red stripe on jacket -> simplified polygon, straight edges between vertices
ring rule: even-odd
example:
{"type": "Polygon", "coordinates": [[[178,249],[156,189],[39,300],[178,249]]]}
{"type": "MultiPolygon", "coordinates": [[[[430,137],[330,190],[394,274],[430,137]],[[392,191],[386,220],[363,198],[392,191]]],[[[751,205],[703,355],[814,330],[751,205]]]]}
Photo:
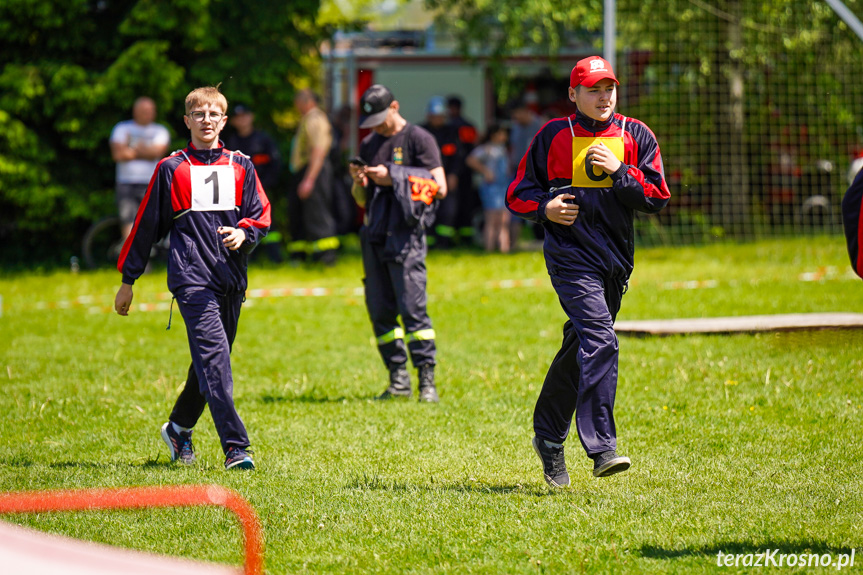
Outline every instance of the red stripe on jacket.
{"type": "Polygon", "coordinates": [[[262,213],[259,219],[244,218],[238,222],[238,227],[247,228],[251,227],[260,228],[268,228],[271,224],[271,212],[270,203],[261,183],[256,173],[255,172],[256,186],[256,190],[262,205],[262,213]]]}
{"type": "Polygon", "coordinates": [[[118,260],[117,268],[120,273],[123,273],[123,266],[127,257],[139,227],[140,222],[150,197],[153,186],[159,171],[159,165],[169,158],[163,158],[157,165],[152,175],[146,192],[137,212],[135,221],[132,229],[125,241],[118,260]]]}

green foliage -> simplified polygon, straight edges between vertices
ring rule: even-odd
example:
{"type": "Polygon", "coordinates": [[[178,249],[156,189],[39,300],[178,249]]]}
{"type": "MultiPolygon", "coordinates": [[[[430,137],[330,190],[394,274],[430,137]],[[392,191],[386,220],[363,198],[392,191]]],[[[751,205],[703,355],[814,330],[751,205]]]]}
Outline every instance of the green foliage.
{"type": "Polygon", "coordinates": [[[243,3],[224,0],[144,0],[129,2],[74,0],[31,0],[0,3],[0,51],[5,55],[0,70],[0,208],[5,216],[0,224],[0,242],[15,237],[12,250],[4,250],[2,264],[46,258],[69,258],[89,222],[113,212],[114,168],[107,141],[114,123],[129,118],[132,101],[141,94],[154,98],[160,111],[159,121],[169,126],[177,147],[185,143],[188,134],[181,121],[183,96],[196,86],[220,84],[229,101],[254,104],[259,124],[273,132],[273,116],[292,107],[294,85],[311,76],[317,44],[327,33],[316,21],[318,0],[302,0],[288,4],[274,1],[243,3]]]}

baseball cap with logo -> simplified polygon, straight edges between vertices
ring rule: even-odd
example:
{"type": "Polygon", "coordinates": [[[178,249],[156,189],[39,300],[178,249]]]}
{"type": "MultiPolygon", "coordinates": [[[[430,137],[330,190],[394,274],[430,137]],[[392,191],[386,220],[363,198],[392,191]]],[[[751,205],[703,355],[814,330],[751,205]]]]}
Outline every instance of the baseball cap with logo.
{"type": "Polygon", "coordinates": [[[388,88],[380,84],[376,84],[369,87],[363,94],[360,101],[360,128],[373,128],[381,124],[385,121],[390,104],[395,100],[388,88]]]}
{"type": "Polygon", "coordinates": [[[598,56],[592,56],[578,61],[576,65],[572,70],[570,80],[570,86],[574,88],[579,85],[590,87],[594,85],[600,80],[605,79],[609,79],[619,84],[615,76],[611,66],[606,60],[598,56]]]}

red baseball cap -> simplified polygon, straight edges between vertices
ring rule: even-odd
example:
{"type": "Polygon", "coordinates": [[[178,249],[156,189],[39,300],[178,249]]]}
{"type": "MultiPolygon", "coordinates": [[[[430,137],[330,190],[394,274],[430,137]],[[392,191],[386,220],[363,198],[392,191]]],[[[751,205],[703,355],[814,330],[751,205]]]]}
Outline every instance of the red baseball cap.
{"type": "Polygon", "coordinates": [[[611,66],[606,60],[598,56],[592,56],[578,61],[576,65],[572,70],[570,80],[570,84],[573,88],[579,85],[590,87],[602,79],[610,79],[619,85],[611,66]]]}

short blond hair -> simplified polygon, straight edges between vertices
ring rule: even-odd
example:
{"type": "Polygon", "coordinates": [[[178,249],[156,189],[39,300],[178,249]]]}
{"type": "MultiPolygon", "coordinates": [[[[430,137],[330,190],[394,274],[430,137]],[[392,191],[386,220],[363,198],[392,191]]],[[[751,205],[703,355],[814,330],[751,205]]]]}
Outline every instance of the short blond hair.
{"type": "Polygon", "coordinates": [[[185,99],[185,111],[187,115],[193,109],[191,108],[209,104],[220,106],[223,113],[227,113],[228,103],[226,98],[219,90],[220,84],[216,86],[210,86],[200,87],[190,92],[185,99]]]}

